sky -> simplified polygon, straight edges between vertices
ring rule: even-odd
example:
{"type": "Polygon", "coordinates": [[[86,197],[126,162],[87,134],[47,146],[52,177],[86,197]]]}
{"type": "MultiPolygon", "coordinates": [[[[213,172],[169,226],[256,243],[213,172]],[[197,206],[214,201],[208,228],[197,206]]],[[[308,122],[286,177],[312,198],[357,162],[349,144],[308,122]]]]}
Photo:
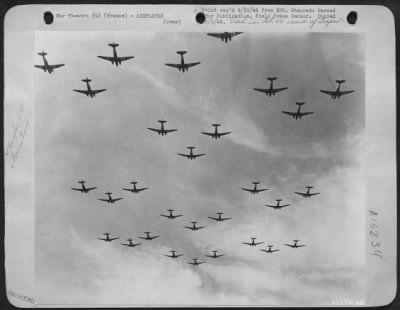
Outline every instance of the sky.
{"type": "MultiPolygon", "coordinates": [[[[340,299],[363,300],[365,287],[364,276],[364,177],[363,162],[365,118],[365,84],[363,37],[357,34],[313,33],[305,34],[243,33],[227,44],[201,33],[111,32],[36,32],[36,52],[45,50],[50,64],[66,63],[51,75],[36,69],[35,76],[36,276],[38,302],[43,304],[172,305],[329,305],[340,299]],[[118,67],[96,57],[111,55],[110,42],[118,42],[118,56],[136,56],[118,67]],[[163,64],[178,62],[177,50],[187,50],[185,61],[202,63],[184,73],[163,64]],[[268,76],[276,76],[275,86],[289,88],[273,97],[267,97],[252,88],[266,88],[268,76]],[[119,242],[132,237],[136,243],[146,230],[161,236],[134,248],[122,247],[119,242]],[[345,79],[342,89],[356,91],[335,101],[318,90],[335,90],[337,79],[345,79]],[[71,90],[85,88],[82,78],[90,77],[92,89],[107,88],[106,92],[90,98],[71,90]],[[294,120],[280,112],[296,110],[295,102],[306,102],[301,109],[315,113],[300,120],[294,120]],[[211,123],[221,123],[220,130],[233,132],[217,141],[199,133],[212,130],[211,123]],[[178,132],[162,137],[146,129],[159,126],[158,119],[167,119],[166,128],[177,128],[178,132]],[[71,190],[82,179],[99,188],[85,195],[71,190]],[[196,146],[196,152],[207,154],[192,162],[176,154],[186,152],[186,146],[196,146]],[[136,196],[121,190],[134,180],[149,189],[136,196]],[[240,187],[249,187],[254,180],[270,190],[255,195],[242,191],[240,187]],[[295,195],[293,191],[303,191],[306,185],[313,185],[320,195],[307,199],[295,195]],[[114,204],[99,202],[107,190],[124,199],[114,204]],[[264,206],[280,198],[291,206],[277,211],[264,206]],[[221,212],[233,219],[219,224],[207,218],[221,212]],[[109,243],[97,240],[105,231],[122,239],[109,243]],[[171,208],[183,216],[173,221],[160,217],[171,208]],[[266,243],[254,248],[243,245],[251,236],[266,243]],[[194,232],[182,227],[196,221],[207,228],[194,232]],[[298,238],[306,247],[294,250],[284,245],[298,238]],[[215,260],[204,257],[214,249],[228,255],[215,260]],[[176,260],[165,257],[171,249],[185,255],[176,260]],[[270,244],[281,251],[271,254],[260,252],[270,244]],[[206,263],[196,267],[186,264],[195,257],[206,263]]],[[[42,57],[36,56],[35,62],[40,65],[42,57]]]]}

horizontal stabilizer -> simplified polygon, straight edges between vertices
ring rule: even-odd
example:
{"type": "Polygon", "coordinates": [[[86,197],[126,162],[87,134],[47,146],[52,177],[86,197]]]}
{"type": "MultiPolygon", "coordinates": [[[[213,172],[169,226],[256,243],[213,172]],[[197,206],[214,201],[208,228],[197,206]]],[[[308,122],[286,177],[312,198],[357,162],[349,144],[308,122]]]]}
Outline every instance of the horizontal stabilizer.
{"type": "Polygon", "coordinates": [[[92,81],[90,80],[92,79],[85,78],[87,79],[82,79],[83,82],[87,82],[87,83],[92,81]]]}
{"type": "Polygon", "coordinates": [[[177,51],[177,54],[183,55],[187,53],[187,51],[177,51]]]}
{"type": "Polygon", "coordinates": [[[164,120],[158,120],[159,123],[166,123],[168,121],[164,120]]]}
{"type": "Polygon", "coordinates": [[[295,103],[299,106],[304,105],[304,102],[297,102],[295,103]]]}
{"type": "Polygon", "coordinates": [[[272,81],[276,80],[278,78],[276,77],[268,77],[267,80],[272,81]]]}
{"type": "Polygon", "coordinates": [[[217,127],[221,126],[219,125],[221,124],[212,124],[212,126],[217,127]]]}
{"type": "Polygon", "coordinates": [[[336,83],[342,84],[343,83],[347,81],[345,80],[336,80],[336,83]]]}
{"type": "Polygon", "coordinates": [[[113,47],[117,47],[120,45],[116,43],[111,43],[107,45],[109,45],[109,46],[113,47]]]}
{"type": "Polygon", "coordinates": [[[43,51],[41,52],[39,52],[38,55],[43,56],[47,55],[47,53],[43,51]]]}

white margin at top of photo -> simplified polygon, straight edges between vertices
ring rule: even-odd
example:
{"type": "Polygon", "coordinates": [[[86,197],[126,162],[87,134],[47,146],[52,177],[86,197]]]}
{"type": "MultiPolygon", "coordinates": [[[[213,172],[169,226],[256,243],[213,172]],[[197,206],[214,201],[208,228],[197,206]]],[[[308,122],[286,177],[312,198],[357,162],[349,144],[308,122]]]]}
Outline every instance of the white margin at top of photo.
{"type": "Polygon", "coordinates": [[[366,237],[365,241],[366,265],[366,299],[359,304],[347,304],[345,300],[339,305],[350,306],[380,306],[389,304],[396,296],[396,205],[396,82],[394,16],[388,8],[380,6],[273,5],[226,5],[222,6],[202,5],[22,5],[13,7],[7,12],[4,20],[5,36],[5,138],[4,145],[6,150],[8,137],[12,134],[12,120],[18,115],[17,102],[24,102],[26,117],[32,120],[25,139],[19,166],[12,170],[5,164],[5,197],[6,211],[5,259],[7,282],[7,294],[10,302],[17,307],[35,307],[34,256],[34,136],[33,103],[31,94],[33,90],[33,69],[18,68],[17,63],[9,59],[17,47],[19,56],[32,58],[34,54],[34,31],[154,31],[177,32],[235,31],[262,32],[338,32],[361,33],[365,34],[366,94],[366,155],[364,163],[366,180],[366,237]],[[314,10],[313,16],[304,23],[298,24],[273,23],[249,23],[250,19],[230,19],[230,23],[210,23],[198,24],[195,20],[195,14],[214,7],[250,8],[257,7],[289,8],[289,16],[291,8],[309,8],[314,10]],[[163,18],[150,19],[144,18],[105,18],[105,14],[129,14],[144,13],[163,14],[163,18]],[[335,16],[328,25],[318,19],[318,8],[335,9],[335,16]],[[13,188],[21,188],[21,183],[24,188],[24,199],[9,199],[13,188]],[[53,25],[45,25],[42,14],[50,10],[55,16],[53,25]],[[358,19],[355,25],[348,24],[346,18],[349,11],[357,11],[358,19]],[[88,14],[89,18],[60,18],[57,14],[78,14],[88,14]],[[90,16],[96,12],[103,13],[102,18],[94,19],[90,16]],[[172,22],[165,25],[164,20],[172,22]]]}

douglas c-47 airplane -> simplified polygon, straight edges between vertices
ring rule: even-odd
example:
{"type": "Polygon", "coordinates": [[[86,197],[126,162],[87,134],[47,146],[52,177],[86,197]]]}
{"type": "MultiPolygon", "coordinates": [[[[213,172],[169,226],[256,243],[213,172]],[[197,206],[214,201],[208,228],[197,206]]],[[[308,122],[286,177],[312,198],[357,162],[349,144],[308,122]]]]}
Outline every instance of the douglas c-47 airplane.
{"type": "Polygon", "coordinates": [[[195,148],[196,147],[190,146],[186,148],[190,149],[189,150],[189,154],[186,154],[178,153],[178,155],[188,158],[189,160],[193,160],[197,158],[198,157],[206,155],[206,154],[202,153],[204,154],[194,154],[193,151],[195,148]]]}
{"type": "Polygon", "coordinates": [[[98,240],[102,240],[106,242],[110,242],[114,240],[119,239],[119,237],[111,238],[108,236],[111,234],[107,233],[105,233],[103,234],[107,237],[103,238],[97,238],[98,240]]]}
{"type": "Polygon", "coordinates": [[[172,214],[174,210],[173,209],[169,209],[167,210],[169,213],[169,215],[165,215],[163,214],[159,215],[167,218],[170,219],[175,219],[175,218],[183,216],[184,215],[174,215],[172,214]]]}
{"type": "Polygon", "coordinates": [[[260,192],[268,190],[267,188],[262,189],[258,189],[257,186],[257,185],[261,183],[258,182],[253,182],[254,186],[255,187],[251,189],[247,188],[241,188],[242,190],[250,192],[252,194],[258,194],[260,192]]]}
{"type": "Polygon", "coordinates": [[[111,197],[112,193],[110,192],[106,192],[108,193],[104,193],[108,196],[108,199],[99,199],[97,200],[103,201],[109,203],[115,203],[115,202],[120,200],[124,198],[116,198],[114,199],[111,197]]]}
{"type": "Polygon", "coordinates": [[[193,258],[193,262],[189,262],[187,263],[195,266],[197,266],[201,264],[206,263],[204,262],[198,262],[198,259],[197,258],[193,258]]]}
{"type": "Polygon", "coordinates": [[[157,121],[161,124],[161,128],[160,129],[152,128],[146,128],[152,131],[157,132],[159,135],[164,136],[168,134],[169,133],[177,131],[177,129],[166,129],[164,128],[164,124],[168,122],[165,120],[159,120],[157,121]]]}
{"type": "Polygon", "coordinates": [[[205,228],[205,226],[203,226],[197,227],[196,224],[198,222],[190,222],[194,225],[192,227],[188,226],[184,226],[184,228],[191,229],[189,230],[195,231],[199,230],[203,228],[205,228]]]}
{"type": "Polygon", "coordinates": [[[86,83],[87,89],[88,90],[79,90],[73,89],[73,91],[80,93],[81,93],[92,98],[96,96],[96,94],[106,91],[106,89],[104,89],[92,90],[89,83],[92,81],[88,78],[81,80],[86,83]]]}
{"type": "Polygon", "coordinates": [[[213,252],[212,250],[213,255],[204,255],[207,257],[213,258],[217,258],[227,255],[225,254],[215,254],[219,251],[214,250],[213,252]]]}
{"type": "Polygon", "coordinates": [[[138,238],[150,241],[154,239],[160,237],[158,236],[152,236],[151,238],[150,233],[151,232],[144,232],[146,235],[146,237],[138,237],[138,238]]]}
{"type": "Polygon", "coordinates": [[[81,184],[81,188],[71,188],[72,190],[79,191],[82,193],[87,193],[92,190],[96,189],[98,187],[93,187],[89,188],[85,187],[85,185],[83,184],[87,183],[83,180],[76,182],[80,184],[81,184]]]}
{"type": "Polygon", "coordinates": [[[97,56],[97,57],[111,62],[111,64],[115,64],[117,66],[121,64],[124,61],[134,58],[134,56],[119,57],[117,56],[116,47],[117,47],[120,45],[115,43],[110,43],[109,46],[112,47],[113,51],[113,55],[112,57],[106,56],[97,56]]]}
{"type": "Polygon", "coordinates": [[[213,217],[207,217],[214,220],[218,222],[221,222],[232,219],[233,218],[222,218],[222,214],[225,214],[221,212],[219,212],[215,213],[219,216],[217,218],[213,217]]]}
{"type": "Polygon", "coordinates": [[[305,193],[299,192],[295,192],[295,193],[304,197],[305,198],[310,198],[312,196],[320,194],[321,193],[310,193],[310,190],[314,187],[312,186],[306,186],[307,190],[305,193]]]}
{"type": "Polygon", "coordinates": [[[275,96],[275,94],[284,90],[288,89],[288,87],[278,88],[273,88],[273,81],[274,81],[278,78],[276,77],[269,77],[266,79],[270,81],[270,83],[269,88],[266,89],[254,88],[254,90],[265,93],[267,97],[268,96],[275,96]]]}
{"type": "Polygon", "coordinates": [[[134,243],[133,244],[132,239],[128,239],[126,240],[130,243],[126,244],[120,244],[128,247],[135,247],[142,244],[143,243],[134,243]]]}
{"type": "Polygon", "coordinates": [[[294,242],[294,244],[283,244],[285,245],[292,248],[297,248],[307,246],[305,245],[299,245],[297,244],[299,240],[293,240],[294,242]]]}
{"type": "Polygon", "coordinates": [[[219,128],[220,124],[213,124],[211,125],[215,127],[215,128],[214,132],[201,132],[202,134],[210,136],[214,139],[218,139],[225,135],[232,133],[230,132],[218,132],[218,126],[219,128]]]}
{"type": "Polygon", "coordinates": [[[298,108],[296,112],[285,111],[281,111],[281,112],[290,116],[295,120],[300,119],[304,116],[309,115],[315,113],[313,112],[301,112],[301,106],[304,105],[304,102],[297,102],[296,105],[298,105],[298,108]]]}
{"type": "Polygon", "coordinates": [[[321,90],[319,91],[321,92],[329,95],[333,99],[339,98],[344,95],[349,94],[354,92],[354,90],[345,91],[341,91],[340,88],[341,84],[346,82],[344,81],[346,80],[336,80],[336,82],[338,85],[335,91],[321,90]]]}
{"type": "Polygon", "coordinates": [[[264,206],[270,207],[274,209],[280,209],[288,206],[291,204],[281,205],[280,206],[280,202],[283,200],[281,199],[276,199],[277,204],[275,205],[266,205],[264,206]]]}
{"type": "Polygon", "coordinates": [[[54,70],[55,69],[64,66],[64,64],[49,65],[45,56],[47,55],[47,53],[43,51],[37,54],[41,56],[42,56],[44,64],[42,65],[34,65],[34,67],[41,69],[45,72],[48,72],[50,75],[54,70]]]}
{"type": "Polygon", "coordinates": [[[179,64],[175,64],[167,63],[165,65],[175,68],[179,69],[178,70],[183,72],[188,71],[189,68],[197,65],[201,63],[199,62],[190,63],[186,63],[185,64],[183,55],[187,53],[186,51],[177,51],[177,54],[179,54],[181,58],[181,60],[179,64]]]}
{"type": "Polygon", "coordinates": [[[173,254],[169,255],[165,255],[163,256],[169,257],[174,259],[184,255],[185,254],[180,254],[176,255],[175,253],[176,251],[174,250],[169,251],[173,254]]]}
{"type": "Polygon", "coordinates": [[[268,249],[261,249],[259,250],[267,253],[271,253],[279,251],[279,249],[273,250],[272,249],[273,246],[272,245],[268,245],[268,249]]]}
{"type": "Polygon", "coordinates": [[[145,187],[146,188],[138,188],[137,189],[136,184],[139,182],[133,181],[129,183],[133,185],[133,188],[130,189],[126,188],[122,188],[123,190],[132,192],[133,194],[137,194],[149,188],[145,187]]]}
{"type": "Polygon", "coordinates": [[[232,37],[236,36],[242,33],[243,32],[224,32],[222,33],[207,33],[207,35],[221,39],[223,42],[227,43],[232,40],[232,37]]]}
{"type": "Polygon", "coordinates": [[[262,244],[265,242],[255,242],[256,237],[249,238],[251,239],[251,242],[242,242],[242,244],[245,244],[251,246],[256,246],[260,244],[262,244]]]}

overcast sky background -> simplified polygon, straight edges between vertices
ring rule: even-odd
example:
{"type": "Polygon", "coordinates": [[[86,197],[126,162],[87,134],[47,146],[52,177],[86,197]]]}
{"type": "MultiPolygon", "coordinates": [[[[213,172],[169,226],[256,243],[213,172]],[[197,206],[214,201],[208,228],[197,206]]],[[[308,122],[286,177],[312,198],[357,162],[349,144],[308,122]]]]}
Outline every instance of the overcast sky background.
{"type": "MultiPolygon", "coordinates": [[[[362,300],[364,293],[364,179],[362,161],[364,142],[364,58],[362,37],[354,34],[280,34],[244,33],[227,44],[201,33],[67,32],[37,32],[36,51],[47,51],[49,64],[66,63],[51,75],[35,70],[36,230],[36,274],[38,302],[54,304],[112,304],[279,305],[313,305],[330,304],[338,299],[362,300]],[[343,89],[354,89],[354,93],[335,101],[318,90],[336,88],[335,79],[346,79],[343,89]],[[113,54],[107,43],[118,42],[118,56],[136,56],[118,67],[95,56],[113,54]],[[287,91],[268,97],[251,89],[267,87],[266,76],[278,76],[275,87],[290,87],[287,91]],[[137,242],[146,230],[162,237],[135,248],[122,247],[119,241],[131,237],[137,242]],[[202,63],[184,73],[163,64],[179,62],[178,50],[187,50],[185,61],[202,63]],[[86,88],[81,79],[92,78],[91,87],[108,89],[92,99],[71,90],[86,88]],[[302,110],[316,112],[297,121],[280,112],[296,109],[295,102],[305,102],[302,110]],[[233,131],[230,135],[216,141],[199,133],[212,130],[211,123],[221,123],[220,131],[233,131]],[[159,126],[157,119],[167,119],[166,128],[178,128],[177,132],[161,137],[145,128],[159,126]],[[195,151],[208,154],[192,162],[175,154],[186,151],[186,146],[197,146],[195,151]],[[312,184],[322,194],[307,200],[292,193],[312,184]],[[86,195],[70,190],[81,179],[99,188],[86,195]],[[268,191],[255,195],[239,190],[254,181],[259,181],[268,191]],[[133,180],[150,189],[137,196],[123,190],[133,180]],[[107,190],[124,199],[113,205],[99,201],[107,190]],[[206,217],[221,211],[233,220],[218,224],[206,217]],[[171,208],[185,216],[172,221],[158,216],[171,208]],[[105,231],[123,239],[108,244],[97,240],[105,231]],[[292,205],[281,210],[264,207],[279,198],[292,205]],[[203,256],[213,249],[228,255],[214,261],[203,256]],[[182,228],[195,220],[207,228],[196,232],[182,228]],[[266,243],[255,248],[243,245],[251,236],[266,243]],[[291,243],[294,238],[308,246],[298,249],[287,248],[283,243],[291,243]],[[258,251],[270,243],[282,251],[271,254],[258,251]],[[185,255],[175,261],[164,256],[172,249],[185,255]],[[196,256],[207,263],[196,268],[186,263],[196,256]]],[[[41,56],[36,56],[36,64],[42,64],[41,56]]]]}

